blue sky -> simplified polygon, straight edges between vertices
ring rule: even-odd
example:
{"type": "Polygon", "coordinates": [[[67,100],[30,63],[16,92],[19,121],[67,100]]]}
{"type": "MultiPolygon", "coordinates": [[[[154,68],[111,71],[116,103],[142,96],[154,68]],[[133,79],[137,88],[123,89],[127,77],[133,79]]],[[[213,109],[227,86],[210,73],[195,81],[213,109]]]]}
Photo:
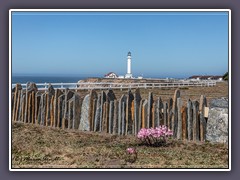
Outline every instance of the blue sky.
{"type": "Polygon", "coordinates": [[[132,56],[132,72],[134,76],[142,75],[145,77],[188,77],[192,75],[223,75],[228,69],[228,16],[227,12],[12,12],[12,74],[53,75],[67,75],[102,76],[107,73],[112,71],[120,75],[126,74],[127,68],[127,52],[131,50],[132,56]]]}

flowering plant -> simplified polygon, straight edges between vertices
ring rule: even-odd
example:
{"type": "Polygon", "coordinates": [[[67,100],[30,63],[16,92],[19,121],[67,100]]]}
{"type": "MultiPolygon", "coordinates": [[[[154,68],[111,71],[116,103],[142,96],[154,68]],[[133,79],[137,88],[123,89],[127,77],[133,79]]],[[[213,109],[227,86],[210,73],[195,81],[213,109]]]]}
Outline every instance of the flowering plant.
{"type": "Polygon", "coordinates": [[[166,139],[174,134],[173,133],[173,132],[164,125],[154,128],[143,128],[138,132],[137,136],[142,142],[144,144],[152,146],[160,146],[166,144],[166,139]]]}
{"type": "Polygon", "coordinates": [[[137,157],[137,153],[136,149],[132,148],[127,148],[126,153],[127,151],[127,154],[125,158],[126,161],[132,163],[136,161],[137,157]]]}

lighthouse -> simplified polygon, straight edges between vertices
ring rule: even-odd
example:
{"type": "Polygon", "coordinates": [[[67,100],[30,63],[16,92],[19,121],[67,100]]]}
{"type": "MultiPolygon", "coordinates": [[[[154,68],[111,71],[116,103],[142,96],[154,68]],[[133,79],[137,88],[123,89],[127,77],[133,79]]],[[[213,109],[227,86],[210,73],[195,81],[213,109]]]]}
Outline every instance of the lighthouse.
{"type": "Polygon", "coordinates": [[[127,57],[127,75],[126,73],[125,78],[132,78],[131,67],[131,52],[128,52],[127,57]]]}

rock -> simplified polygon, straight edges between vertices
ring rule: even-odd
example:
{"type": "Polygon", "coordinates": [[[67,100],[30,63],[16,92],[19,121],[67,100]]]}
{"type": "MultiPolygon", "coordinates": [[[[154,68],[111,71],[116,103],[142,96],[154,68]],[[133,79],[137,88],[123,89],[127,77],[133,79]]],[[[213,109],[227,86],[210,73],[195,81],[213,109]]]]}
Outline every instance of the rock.
{"type": "Polygon", "coordinates": [[[89,106],[90,96],[89,94],[85,96],[83,101],[82,104],[81,113],[81,117],[79,126],[79,130],[84,131],[90,131],[89,115],[89,106]]]}
{"type": "Polygon", "coordinates": [[[224,98],[220,99],[216,99],[214,100],[210,103],[211,105],[209,109],[209,114],[207,122],[206,133],[206,140],[211,142],[214,143],[227,143],[228,145],[228,135],[229,131],[228,126],[228,105],[225,103],[229,101],[228,100],[224,98]]]}
{"type": "Polygon", "coordinates": [[[228,108],[228,99],[226,98],[220,98],[218,99],[213,99],[210,103],[210,108],[215,107],[224,108],[228,108]]]}

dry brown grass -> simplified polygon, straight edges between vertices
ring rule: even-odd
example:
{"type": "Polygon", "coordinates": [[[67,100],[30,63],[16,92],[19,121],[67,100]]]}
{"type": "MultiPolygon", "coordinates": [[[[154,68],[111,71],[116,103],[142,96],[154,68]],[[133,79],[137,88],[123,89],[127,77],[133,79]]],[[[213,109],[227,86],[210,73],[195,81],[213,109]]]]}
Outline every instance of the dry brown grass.
{"type": "MultiPolygon", "coordinates": [[[[180,87],[181,96],[182,100],[186,103],[188,99],[193,100],[197,100],[199,101],[201,95],[202,95],[206,96],[208,105],[210,101],[215,98],[228,97],[228,83],[229,82],[225,81],[223,82],[219,82],[215,85],[217,86],[209,87],[180,87]]],[[[148,94],[149,92],[153,92],[154,99],[158,98],[156,97],[161,97],[163,101],[167,101],[171,96],[173,99],[174,92],[177,88],[160,88],[162,89],[156,88],[151,89],[147,88],[149,89],[140,89],[140,92],[143,99],[147,99],[148,98],[148,94]]],[[[122,91],[120,90],[114,90],[116,89],[113,90],[118,100],[120,98],[122,94],[126,94],[127,90],[126,89],[122,91]]],[[[90,92],[86,90],[79,90],[78,92],[82,97],[86,95],[86,94],[90,92]]],[[[133,88],[132,92],[136,91],[133,88]]],[[[98,93],[101,90],[97,90],[98,93]]]]}
{"type": "Polygon", "coordinates": [[[12,123],[12,168],[228,168],[228,147],[223,144],[197,143],[169,140],[166,146],[162,147],[149,147],[141,145],[134,136],[118,136],[114,135],[90,132],[83,132],[76,130],[65,130],[19,123],[12,123]],[[133,163],[129,163],[125,161],[126,155],[126,149],[129,147],[136,147],[138,154],[138,159],[133,163]]]}

